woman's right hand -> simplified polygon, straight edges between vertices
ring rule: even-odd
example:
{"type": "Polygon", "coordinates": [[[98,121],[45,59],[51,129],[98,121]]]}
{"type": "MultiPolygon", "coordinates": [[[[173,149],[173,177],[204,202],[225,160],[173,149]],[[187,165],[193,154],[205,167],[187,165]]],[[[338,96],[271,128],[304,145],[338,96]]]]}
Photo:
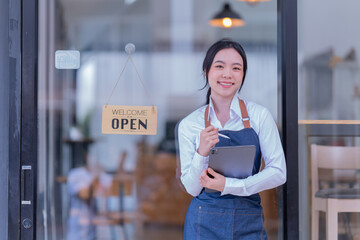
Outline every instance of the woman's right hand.
{"type": "Polygon", "coordinates": [[[216,128],[211,125],[210,126],[206,128],[200,132],[200,144],[198,150],[197,148],[197,152],[201,155],[205,157],[209,155],[210,149],[210,148],[215,146],[219,141],[218,132],[218,128],[216,128]]]}

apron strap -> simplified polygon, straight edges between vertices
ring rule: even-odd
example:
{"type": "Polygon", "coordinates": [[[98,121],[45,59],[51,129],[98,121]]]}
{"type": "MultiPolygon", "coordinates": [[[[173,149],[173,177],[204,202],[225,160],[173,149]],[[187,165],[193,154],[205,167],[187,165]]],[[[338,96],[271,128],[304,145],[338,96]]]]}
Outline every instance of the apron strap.
{"type": "Polygon", "coordinates": [[[210,125],[209,109],[209,104],[206,108],[205,113],[204,120],[205,118],[205,128],[209,127],[210,125]]]}
{"type": "MultiPolygon", "coordinates": [[[[251,128],[248,113],[245,104],[243,100],[239,98],[239,102],[242,118],[243,123],[245,128],[251,128]]],[[[206,108],[204,117],[205,121],[205,127],[206,129],[209,125],[210,127],[209,107],[209,104],[206,108]]]]}
{"type": "Polygon", "coordinates": [[[248,115],[248,114],[245,104],[243,100],[239,98],[239,102],[242,118],[243,123],[245,128],[251,128],[250,123],[250,119],[248,115]]]}

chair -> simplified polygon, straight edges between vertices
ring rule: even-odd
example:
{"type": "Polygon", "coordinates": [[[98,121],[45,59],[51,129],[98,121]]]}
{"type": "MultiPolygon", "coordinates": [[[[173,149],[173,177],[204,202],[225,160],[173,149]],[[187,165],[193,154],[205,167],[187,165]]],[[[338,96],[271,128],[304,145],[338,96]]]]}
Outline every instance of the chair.
{"type": "Polygon", "coordinates": [[[136,210],[132,211],[128,211],[124,209],[124,199],[125,195],[130,194],[131,190],[136,181],[136,177],[134,172],[126,172],[124,169],[124,165],[127,154],[124,151],[119,158],[119,163],[117,171],[113,177],[112,183],[110,187],[104,191],[104,189],[99,190],[99,183],[95,184],[94,191],[94,197],[102,198],[106,202],[103,202],[102,210],[98,211],[96,215],[93,219],[93,223],[95,226],[106,225],[110,227],[111,239],[117,239],[116,235],[117,236],[115,227],[120,227],[122,231],[122,235],[121,239],[125,240],[130,239],[128,235],[125,230],[125,223],[130,222],[135,223],[136,229],[135,236],[137,240],[143,238],[143,228],[144,216],[140,212],[136,210]],[[118,204],[118,209],[114,210],[109,208],[109,200],[114,197],[117,198],[118,204]]]}
{"type": "Polygon", "coordinates": [[[333,188],[319,189],[319,169],[324,169],[333,170],[337,169],[346,170],[356,170],[360,169],[360,147],[328,146],[323,146],[312,144],[311,147],[311,161],[312,193],[312,240],[319,240],[319,211],[325,212],[326,216],[326,232],[327,240],[338,239],[338,212],[360,212],[360,188],[333,188]]]}

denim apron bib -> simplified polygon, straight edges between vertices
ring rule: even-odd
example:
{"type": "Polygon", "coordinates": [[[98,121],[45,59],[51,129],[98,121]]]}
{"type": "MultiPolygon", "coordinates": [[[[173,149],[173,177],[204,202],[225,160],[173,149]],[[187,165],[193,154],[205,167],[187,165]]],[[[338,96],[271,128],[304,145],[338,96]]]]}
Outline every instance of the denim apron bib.
{"type": "MultiPolygon", "coordinates": [[[[237,196],[229,194],[222,196],[220,192],[207,192],[203,189],[197,197],[194,197],[188,209],[185,222],[184,237],[185,240],[238,240],[247,240],[268,239],[263,224],[264,219],[261,204],[260,194],[256,194],[249,196],[237,196]]],[[[258,135],[250,126],[249,118],[243,100],[239,100],[242,117],[244,125],[244,129],[237,131],[224,130],[219,132],[230,137],[230,139],[220,138],[220,142],[216,146],[256,145],[256,156],[253,169],[253,175],[259,172],[261,161],[261,153],[258,135]]],[[[207,128],[210,124],[209,114],[209,105],[205,112],[205,125],[207,128]]]]}

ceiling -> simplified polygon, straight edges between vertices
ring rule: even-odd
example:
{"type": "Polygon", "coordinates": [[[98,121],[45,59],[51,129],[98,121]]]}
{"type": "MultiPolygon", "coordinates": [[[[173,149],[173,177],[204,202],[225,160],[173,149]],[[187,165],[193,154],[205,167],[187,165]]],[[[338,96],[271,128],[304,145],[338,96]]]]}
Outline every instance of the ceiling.
{"type": "Polygon", "coordinates": [[[62,31],[65,36],[67,47],[83,50],[91,49],[102,50],[111,50],[122,49],[127,42],[133,42],[138,49],[151,50],[167,50],[173,46],[175,42],[181,49],[189,45],[193,48],[203,50],[203,47],[216,40],[223,37],[229,37],[250,44],[265,44],[276,45],[277,29],[277,8],[275,0],[258,4],[253,6],[246,3],[233,0],[229,1],[234,11],[238,12],[244,19],[246,23],[244,27],[229,29],[221,29],[208,26],[208,20],[220,10],[225,1],[211,0],[95,0],[59,0],[57,9],[58,17],[61,21],[62,31]]]}

